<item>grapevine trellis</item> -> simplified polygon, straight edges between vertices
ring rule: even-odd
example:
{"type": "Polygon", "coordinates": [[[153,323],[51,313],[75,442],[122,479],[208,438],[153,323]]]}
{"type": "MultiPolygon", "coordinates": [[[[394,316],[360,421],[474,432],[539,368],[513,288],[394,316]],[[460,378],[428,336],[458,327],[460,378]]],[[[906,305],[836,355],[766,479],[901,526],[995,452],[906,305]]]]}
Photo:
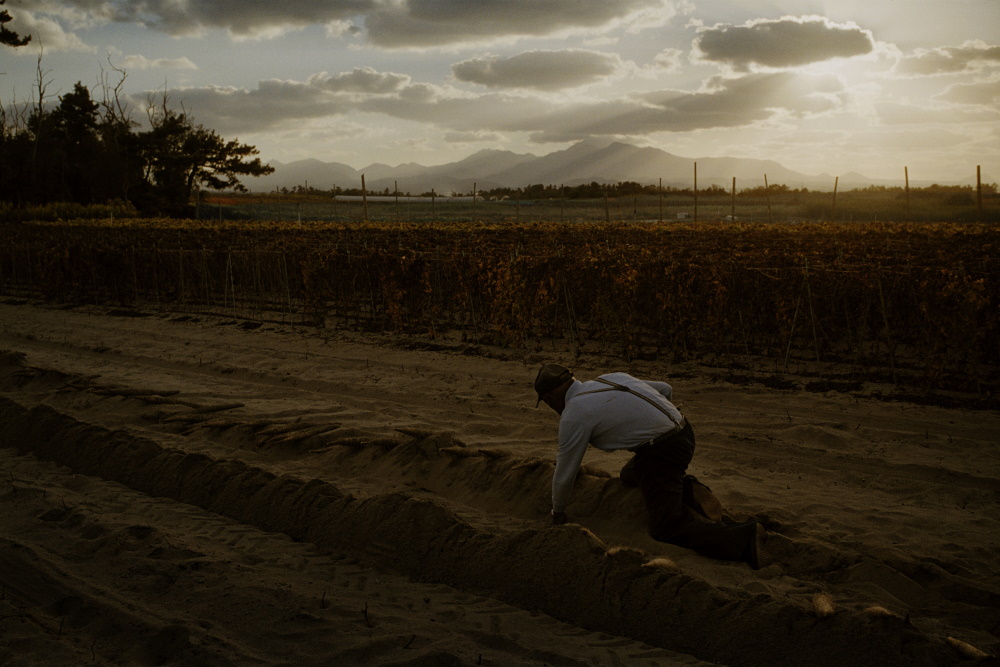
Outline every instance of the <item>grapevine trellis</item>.
{"type": "Polygon", "coordinates": [[[1000,359],[1000,260],[997,256],[998,231],[986,226],[959,224],[911,225],[586,224],[538,223],[517,226],[466,223],[428,224],[212,225],[187,221],[156,220],[121,223],[26,224],[7,227],[0,265],[0,290],[9,295],[29,295],[62,302],[157,306],[181,311],[207,309],[261,321],[279,315],[312,325],[439,335],[458,330],[470,342],[520,346],[535,339],[566,340],[573,346],[600,345],[628,358],[686,358],[707,354],[770,357],[786,367],[791,359],[850,363],[858,371],[895,378],[902,370],[930,386],[995,390],[1000,359]]]}

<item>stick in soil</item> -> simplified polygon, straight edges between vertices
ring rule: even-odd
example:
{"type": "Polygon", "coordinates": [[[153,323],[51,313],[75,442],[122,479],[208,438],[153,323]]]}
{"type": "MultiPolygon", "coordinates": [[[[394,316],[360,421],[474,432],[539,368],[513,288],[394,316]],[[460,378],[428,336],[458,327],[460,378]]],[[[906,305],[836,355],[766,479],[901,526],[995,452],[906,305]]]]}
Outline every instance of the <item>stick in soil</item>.
{"type": "Polygon", "coordinates": [[[205,414],[241,408],[246,406],[244,403],[235,402],[233,403],[222,404],[211,406],[201,406],[194,411],[200,414],[205,414]]]}
{"type": "Polygon", "coordinates": [[[793,317],[789,339],[786,349],[786,353],[784,361],[784,370],[787,371],[788,361],[796,324],[798,313],[802,298],[802,291],[800,287],[800,290],[793,317]]]}
{"type": "Polygon", "coordinates": [[[815,349],[817,362],[821,361],[815,318],[808,275],[808,261],[806,258],[804,265],[804,280],[809,308],[810,318],[815,349]]]}
{"type": "Polygon", "coordinates": [[[894,347],[886,308],[886,304],[883,291],[881,277],[877,277],[880,301],[884,325],[885,325],[886,340],[888,348],[888,355],[892,372],[893,380],[894,385],[898,384],[898,380],[896,372],[893,348],[894,347]]]}

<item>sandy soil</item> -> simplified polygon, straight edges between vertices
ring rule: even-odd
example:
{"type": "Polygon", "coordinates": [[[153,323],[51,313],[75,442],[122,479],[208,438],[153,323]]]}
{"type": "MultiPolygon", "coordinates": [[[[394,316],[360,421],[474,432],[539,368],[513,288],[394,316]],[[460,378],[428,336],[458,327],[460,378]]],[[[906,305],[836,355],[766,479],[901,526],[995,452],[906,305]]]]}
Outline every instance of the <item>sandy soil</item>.
{"type": "Polygon", "coordinates": [[[493,351],[445,343],[298,328],[275,321],[258,326],[220,316],[49,307],[13,301],[0,305],[0,659],[2,664],[741,665],[924,665],[994,663],[1000,645],[1000,415],[992,412],[877,399],[877,386],[849,394],[772,389],[758,383],[725,383],[716,369],[588,357],[568,361],[555,349],[493,351]],[[628,456],[589,452],[569,508],[571,524],[552,528],[546,517],[557,423],[553,412],[535,407],[530,384],[542,361],[564,361],[584,379],[615,369],[670,382],[699,439],[692,471],[715,490],[733,520],[755,517],[769,527],[776,564],[757,572],[742,563],[712,561],[646,536],[641,498],[615,477],[628,456]]]}

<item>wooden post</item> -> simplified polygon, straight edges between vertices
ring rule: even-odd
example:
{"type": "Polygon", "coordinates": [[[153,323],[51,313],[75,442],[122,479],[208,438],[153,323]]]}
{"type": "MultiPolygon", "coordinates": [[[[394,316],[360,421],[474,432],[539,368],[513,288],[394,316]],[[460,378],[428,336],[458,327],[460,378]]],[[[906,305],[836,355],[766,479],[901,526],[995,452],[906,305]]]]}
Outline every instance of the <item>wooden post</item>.
{"type": "Polygon", "coordinates": [[[436,193],[432,187],[431,193],[432,213],[432,218],[436,218],[436,193]]]}
{"type": "Polygon", "coordinates": [[[209,271],[207,261],[207,248],[203,247],[202,252],[202,272],[205,290],[205,306],[212,307],[211,294],[209,283],[209,271]]]}
{"type": "Polygon", "coordinates": [[[731,211],[731,216],[732,221],[736,221],[735,211],[736,193],[735,189],[736,185],[736,179],[734,176],[732,179],[731,211]]]}
{"type": "Polygon", "coordinates": [[[977,211],[978,209],[977,221],[982,222],[982,196],[981,173],[981,165],[977,165],[977,211]]]}
{"type": "Polygon", "coordinates": [[[905,190],[905,197],[906,215],[908,221],[910,218],[910,193],[908,175],[908,167],[904,166],[905,190]]]}
{"type": "MultiPolygon", "coordinates": [[[[227,260],[225,272],[223,279],[223,308],[228,307],[228,302],[229,286],[231,282],[231,273],[232,253],[231,251],[227,253],[227,260]]],[[[233,303],[235,309],[235,300],[234,298],[233,303]]]]}
{"type": "Polygon", "coordinates": [[[659,180],[658,196],[659,200],[659,222],[662,223],[663,221],[663,199],[662,180],[662,176],[659,180]]]}
{"type": "Polygon", "coordinates": [[[564,211],[566,198],[565,187],[562,183],[560,186],[561,193],[562,195],[560,199],[560,223],[564,222],[564,211]]]}
{"type": "Polygon", "coordinates": [[[604,192],[605,205],[606,223],[610,223],[610,212],[608,192],[608,187],[609,186],[605,185],[604,192]]]}
{"type": "Polygon", "coordinates": [[[400,223],[399,194],[398,185],[398,181],[394,180],[394,189],[395,203],[397,223],[400,223]]]}
{"type": "Polygon", "coordinates": [[[474,182],[473,193],[472,191],[473,201],[473,218],[475,218],[477,210],[477,184],[478,183],[474,182]]]}
{"type": "Polygon", "coordinates": [[[839,181],[839,177],[835,177],[835,184],[833,192],[831,214],[831,220],[835,219],[836,201],[837,189],[839,181]]]}
{"type": "Polygon", "coordinates": [[[368,221],[367,195],[366,190],[365,177],[363,173],[361,176],[362,187],[363,209],[363,215],[364,223],[368,221]]]}
{"type": "Polygon", "coordinates": [[[693,218],[696,223],[698,219],[698,199],[697,176],[697,164],[698,163],[694,162],[694,179],[693,183],[694,205],[694,213],[693,218]]]}
{"type": "Polygon", "coordinates": [[[765,197],[768,214],[768,219],[769,223],[773,222],[772,218],[771,207],[769,199],[769,188],[766,173],[764,174],[765,192],[765,197]]]}

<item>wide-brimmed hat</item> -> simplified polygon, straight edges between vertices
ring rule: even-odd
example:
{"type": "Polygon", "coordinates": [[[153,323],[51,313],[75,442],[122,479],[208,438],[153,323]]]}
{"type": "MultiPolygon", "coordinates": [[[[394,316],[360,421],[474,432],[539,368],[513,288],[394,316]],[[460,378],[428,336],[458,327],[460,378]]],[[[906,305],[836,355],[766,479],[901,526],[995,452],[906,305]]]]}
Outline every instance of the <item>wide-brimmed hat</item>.
{"type": "Polygon", "coordinates": [[[558,364],[544,364],[540,369],[534,382],[534,388],[538,397],[536,407],[544,395],[557,388],[573,377],[573,373],[567,368],[558,364]]]}

